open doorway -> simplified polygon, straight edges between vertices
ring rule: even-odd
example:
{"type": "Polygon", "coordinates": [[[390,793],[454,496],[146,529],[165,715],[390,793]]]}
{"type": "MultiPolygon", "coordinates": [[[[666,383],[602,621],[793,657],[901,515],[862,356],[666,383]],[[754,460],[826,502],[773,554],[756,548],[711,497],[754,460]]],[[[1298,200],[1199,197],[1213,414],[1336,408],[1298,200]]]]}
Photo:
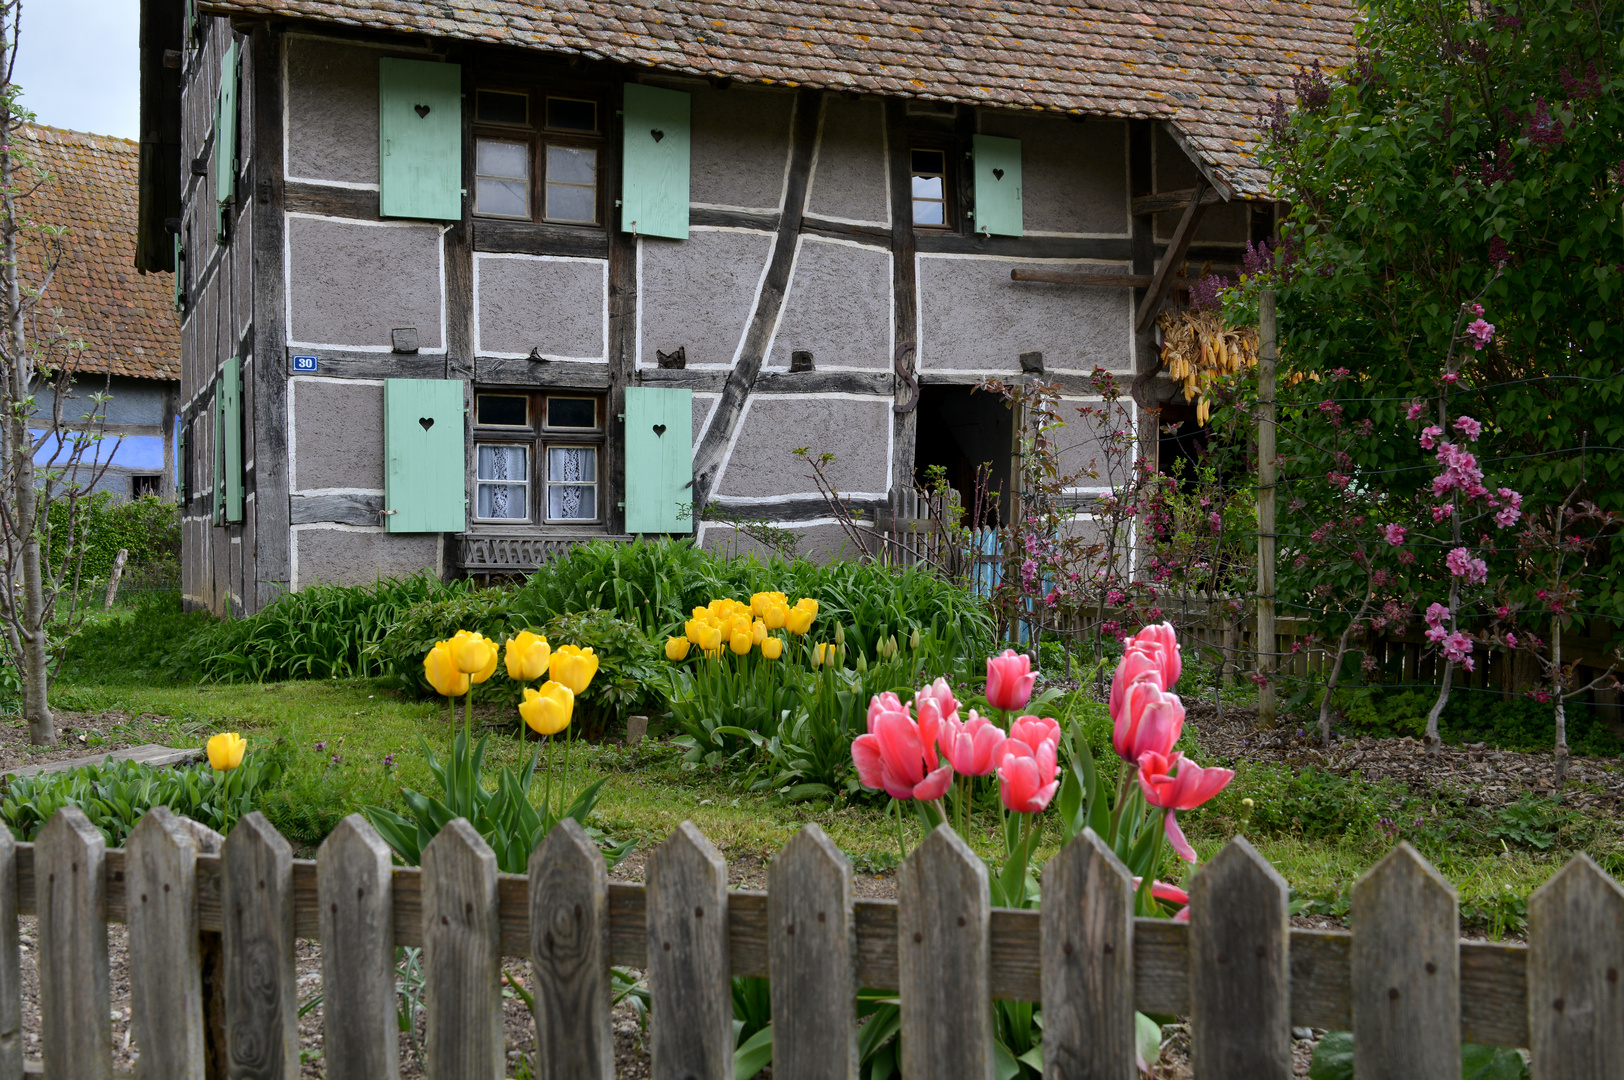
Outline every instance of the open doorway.
{"type": "Polygon", "coordinates": [[[929,468],[939,465],[967,511],[974,504],[976,469],[983,464],[989,465],[989,507],[992,520],[984,524],[1002,524],[1007,521],[1010,504],[1014,438],[1012,409],[997,395],[965,386],[923,386],[917,413],[914,482],[924,485],[929,468]],[[990,492],[999,493],[996,502],[990,499],[990,492]]]}

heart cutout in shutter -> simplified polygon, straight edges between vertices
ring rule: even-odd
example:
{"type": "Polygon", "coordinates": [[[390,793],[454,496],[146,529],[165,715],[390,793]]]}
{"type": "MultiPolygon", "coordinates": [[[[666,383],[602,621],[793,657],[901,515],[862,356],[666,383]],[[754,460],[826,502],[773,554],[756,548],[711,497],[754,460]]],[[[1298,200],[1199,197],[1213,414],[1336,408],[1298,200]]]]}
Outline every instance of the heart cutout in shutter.
{"type": "Polygon", "coordinates": [[[426,432],[430,430],[435,422],[433,418],[425,417],[420,417],[418,422],[425,431],[426,432]]]}
{"type": "Polygon", "coordinates": [[[656,142],[657,143],[664,139],[665,133],[659,129],[651,129],[651,135],[656,142]]]}
{"type": "Polygon", "coordinates": [[[651,427],[657,437],[662,437],[667,428],[665,424],[655,424],[651,427]]]}
{"type": "Polygon", "coordinates": [[[1001,180],[1004,174],[1004,170],[995,167],[992,171],[996,180],[1001,180]]]}
{"type": "Polygon", "coordinates": [[[431,107],[426,105],[419,104],[414,107],[416,112],[421,118],[425,118],[431,112],[431,107]]]}

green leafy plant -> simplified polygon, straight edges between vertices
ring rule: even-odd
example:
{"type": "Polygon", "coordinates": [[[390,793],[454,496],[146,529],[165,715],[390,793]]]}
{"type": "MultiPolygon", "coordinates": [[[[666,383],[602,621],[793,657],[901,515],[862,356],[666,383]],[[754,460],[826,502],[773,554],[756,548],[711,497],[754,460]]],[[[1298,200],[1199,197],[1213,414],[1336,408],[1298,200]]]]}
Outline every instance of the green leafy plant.
{"type": "Polygon", "coordinates": [[[32,841],[59,808],[76,805],[103,834],[110,846],[120,847],[146,811],[160,805],[226,834],[243,815],[254,809],[263,791],[277,781],[282,771],[281,757],[274,752],[250,753],[237,769],[219,773],[206,765],[160,768],[137,762],[113,760],[68,771],[9,778],[0,797],[0,818],[20,840],[32,841]]]}
{"type": "MultiPolygon", "coordinates": [[[[1527,1064],[1516,1050],[1466,1043],[1461,1046],[1462,1080],[1526,1080],[1529,1074],[1527,1064]]],[[[1355,1080],[1352,1032],[1328,1032],[1315,1047],[1309,1070],[1309,1080],[1355,1080]]]]}

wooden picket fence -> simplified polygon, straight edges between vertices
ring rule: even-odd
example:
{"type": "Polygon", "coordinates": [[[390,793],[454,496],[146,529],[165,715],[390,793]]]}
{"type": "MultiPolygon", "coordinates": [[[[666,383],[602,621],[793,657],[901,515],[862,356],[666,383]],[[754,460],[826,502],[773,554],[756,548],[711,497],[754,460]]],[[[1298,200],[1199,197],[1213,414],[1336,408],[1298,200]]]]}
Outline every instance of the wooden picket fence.
{"type": "Polygon", "coordinates": [[[248,814],[225,841],[160,807],[145,816],[123,850],[110,850],[85,817],[71,806],[57,813],[32,845],[0,832],[0,1080],[23,1076],[17,916],[36,913],[43,1073],[58,1080],[101,1080],[111,1075],[107,920],[127,922],[133,1034],[144,1078],[282,1080],[299,1075],[294,939],[321,940],[325,1077],[335,1080],[399,1076],[394,947],[423,946],[427,1075],[435,1080],[493,1080],[506,1074],[499,966],[504,956],[529,958],[536,1004],[535,1075],[550,1080],[607,1080],[614,1075],[609,966],[643,968],[649,980],[652,1071],[656,1080],[732,1080],[734,1042],[729,975],[771,979],[775,1080],[855,1078],[858,987],[900,991],[903,1077],[914,1080],[989,1080],[993,1066],[992,998],[1042,1002],[1046,1078],[1128,1080],[1134,1076],[1134,1012],[1189,1015],[1198,1080],[1289,1080],[1292,1025],[1353,1031],[1360,1080],[1460,1080],[1460,1041],[1530,1049],[1535,1080],[1605,1080],[1624,1071],[1624,889],[1581,854],[1530,898],[1528,945],[1460,941],[1455,891],[1407,845],[1400,845],[1352,888],[1352,933],[1291,928],[1286,881],[1239,837],[1193,876],[1189,923],[1133,917],[1131,882],[1119,861],[1088,832],[1046,864],[1041,911],[991,908],[985,864],[946,827],[928,836],[900,867],[898,901],[855,899],[850,864],[816,825],[806,825],[769,865],[767,892],[729,891],[723,856],[688,822],[649,854],[646,885],[610,882],[600,851],[568,820],[533,852],[528,876],[498,874],[492,851],[463,819],[448,824],[425,850],[421,869],[393,867],[387,846],[359,815],[346,819],[310,860],[293,859],[290,846],[260,814],[248,814]]]}

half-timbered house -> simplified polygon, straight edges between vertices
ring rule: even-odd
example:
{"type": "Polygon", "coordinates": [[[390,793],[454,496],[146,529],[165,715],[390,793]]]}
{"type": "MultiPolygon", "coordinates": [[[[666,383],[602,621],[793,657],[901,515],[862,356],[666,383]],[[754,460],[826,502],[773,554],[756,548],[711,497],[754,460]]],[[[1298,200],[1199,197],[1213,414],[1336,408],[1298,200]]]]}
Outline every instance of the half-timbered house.
{"type": "Polygon", "coordinates": [[[726,516],[767,519],[828,545],[832,527],[795,447],[834,454],[829,477],[854,504],[881,507],[926,465],[987,461],[1007,473],[1013,440],[1007,411],[972,387],[986,376],[1039,372],[1081,399],[1097,366],[1131,377],[1155,363],[1151,320],[1184,264],[1233,264],[1246,243],[1272,234],[1275,213],[1255,158],[1259,116],[1302,63],[1337,60],[1349,47],[1353,14],[1346,3],[937,4],[526,2],[518,0],[143,0],[143,267],[178,270],[183,289],[185,592],[193,605],[248,611],[315,580],[356,582],[423,569],[445,574],[523,569],[582,537],[697,533],[707,545],[727,538],[726,516]]]}

